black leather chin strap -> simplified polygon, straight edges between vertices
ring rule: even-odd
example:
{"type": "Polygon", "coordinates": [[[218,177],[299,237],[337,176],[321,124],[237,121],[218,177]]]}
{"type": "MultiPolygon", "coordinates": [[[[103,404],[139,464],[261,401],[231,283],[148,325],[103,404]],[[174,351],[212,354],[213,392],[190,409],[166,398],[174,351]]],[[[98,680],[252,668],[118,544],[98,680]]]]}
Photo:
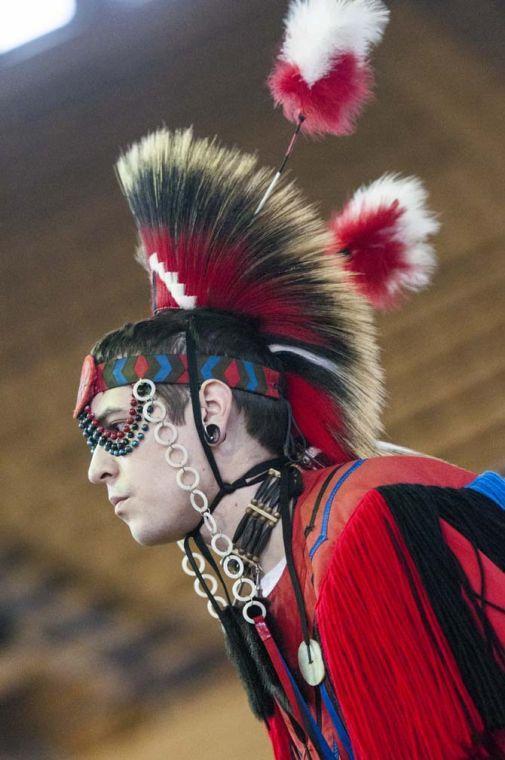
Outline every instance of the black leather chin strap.
{"type": "MultiPolygon", "coordinates": [[[[186,334],[186,350],[188,358],[189,387],[195,425],[205,453],[219,488],[218,492],[210,504],[209,509],[212,514],[223,497],[241,488],[261,482],[267,478],[270,467],[281,471],[280,485],[279,510],[281,515],[284,546],[287,564],[294,591],[304,639],[307,645],[310,657],[310,636],[307,612],[300,583],[295,566],[292,548],[292,520],[291,509],[303,488],[302,480],[298,471],[293,465],[299,457],[292,431],[294,422],[289,401],[285,401],[288,407],[287,426],[283,455],[254,465],[243,475],[231,483],[223,481],[211,448],[206,441],[199,396],[200,384],[197,360],[197,344],[196,315],[192,314],[189,319],[186,334]]],[[[190,551],[189,542],[191,537],[214,568],[220,580],[230,605],[229,598],[224,581],[218,567],[200,534],[200,530],[203,524],[203,517],[194,530],[186,536],[184,543],[185,550],[192,568],[204,589],[219,619],[224,622],[222,611],[208,588],[190,551]]]]}
{"type": "Polygon", "coordinates": [[[195,425],[202,445],[208,461],[220,489],[224,489],[226,485],[223,480],[220,473],[211,448],[206,440],[199,397],[200,385],[197,360],[196,333],[195,316],[191,315],[188,321],[188,326],[186,332],[186,351],[188,359],[188,370],[190,394],[195,425]]]}

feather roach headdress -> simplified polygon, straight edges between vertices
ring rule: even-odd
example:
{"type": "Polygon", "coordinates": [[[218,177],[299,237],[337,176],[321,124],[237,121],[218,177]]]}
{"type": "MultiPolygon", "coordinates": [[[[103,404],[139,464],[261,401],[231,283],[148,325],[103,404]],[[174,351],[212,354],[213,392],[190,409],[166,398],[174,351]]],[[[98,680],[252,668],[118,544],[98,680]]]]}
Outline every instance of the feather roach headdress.
{"type": "Polygon", "coordinates": [[[258,329],[268,347],[282,362],[288,396],[296,422],[308,442],[335,460],[372,453],[380,426],[381,380],[373,328],[368,307],[354,291],[341,260],[326,254],[331,238],[326,227],[292,182],[282,184],[259,215],[254,213],[271,180],[272,171],[256,168],[256,157],[219,146],[216,140],[193,138],[192,129],[172,132],[162,128],[133,145],[117,162],[117,174],[137,224],[140,244],[137,257],[150,276],[153,313],[163,309],[217,309],[257,319],[258,329]]]}

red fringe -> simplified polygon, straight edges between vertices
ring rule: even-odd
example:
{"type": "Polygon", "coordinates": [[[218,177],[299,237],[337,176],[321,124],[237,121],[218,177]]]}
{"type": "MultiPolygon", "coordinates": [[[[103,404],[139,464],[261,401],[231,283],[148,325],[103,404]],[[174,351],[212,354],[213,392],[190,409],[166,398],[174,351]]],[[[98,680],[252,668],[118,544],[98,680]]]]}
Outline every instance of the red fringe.
{"type": "Polygon", "coordinates": [[[351,53],[347,53],[335,58],[331,69],[328,74],[309,86],[302,76],[298,66],[282,60],[278,60],[269,78],[268,83],[275,104],[282,104],[285,118],[296,123],[300,114],[306,116],[301,130],[306,134],[317,135],[328,133],[339,135],[348,135],[354,131],[356,121],[366,100],[370,98],[373,81],[373,75],[368,62],[360,59],[351,53]]]}
{"type": "Polygon", "coordinates": [[[274,715],[267,719],[267,726],[269,737],[271,741],[274,753],[275,760],[291,760],[292,757],[290,749],[290,739],[288,731],[279,708],[276,704],[274,715]]]}
{"type": "Polygon", "coordinates": [[[370,491],[364,498],[346,526],[338,542],[322,587],[316,610],[319,628],[331,675],[349,732],[356,760],[375,760],[380,757],[401,760],[459,760],[483,755],[472,753],[473,737],[483,731],[483,722],[463,683],[454,656],[440,628],[417,570],[385,501],[376,491],[370,491]]]}

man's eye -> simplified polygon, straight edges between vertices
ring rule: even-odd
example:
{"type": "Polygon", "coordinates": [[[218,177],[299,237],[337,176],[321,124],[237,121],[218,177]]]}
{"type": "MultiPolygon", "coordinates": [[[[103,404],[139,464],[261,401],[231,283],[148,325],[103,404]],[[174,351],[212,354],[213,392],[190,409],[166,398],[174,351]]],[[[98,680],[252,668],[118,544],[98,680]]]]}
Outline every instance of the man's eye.
{"type": "Polygon", "coordinates": [[[111,423],[106,427],[110,430],[112,430],[116,432],[122,432],[124,431],[124,427],[126,424],[126,422],[114,422],[116,423],[111,423]]]}

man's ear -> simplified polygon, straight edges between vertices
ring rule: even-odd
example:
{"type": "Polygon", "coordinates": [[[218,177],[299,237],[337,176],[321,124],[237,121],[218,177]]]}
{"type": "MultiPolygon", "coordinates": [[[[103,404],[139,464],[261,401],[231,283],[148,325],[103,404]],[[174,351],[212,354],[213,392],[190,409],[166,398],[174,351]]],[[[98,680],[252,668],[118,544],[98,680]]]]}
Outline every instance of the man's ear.
{"type": "Polygon", "coordinates": [[[232,408],[233,398],[232,392],[229,386],[217,379],[209,379],[204,382],[201,387],[199,393],[202,415],[202,419],[204,426],[211,424],[217,425],[223,434],[225,434],[232,408]]]}

